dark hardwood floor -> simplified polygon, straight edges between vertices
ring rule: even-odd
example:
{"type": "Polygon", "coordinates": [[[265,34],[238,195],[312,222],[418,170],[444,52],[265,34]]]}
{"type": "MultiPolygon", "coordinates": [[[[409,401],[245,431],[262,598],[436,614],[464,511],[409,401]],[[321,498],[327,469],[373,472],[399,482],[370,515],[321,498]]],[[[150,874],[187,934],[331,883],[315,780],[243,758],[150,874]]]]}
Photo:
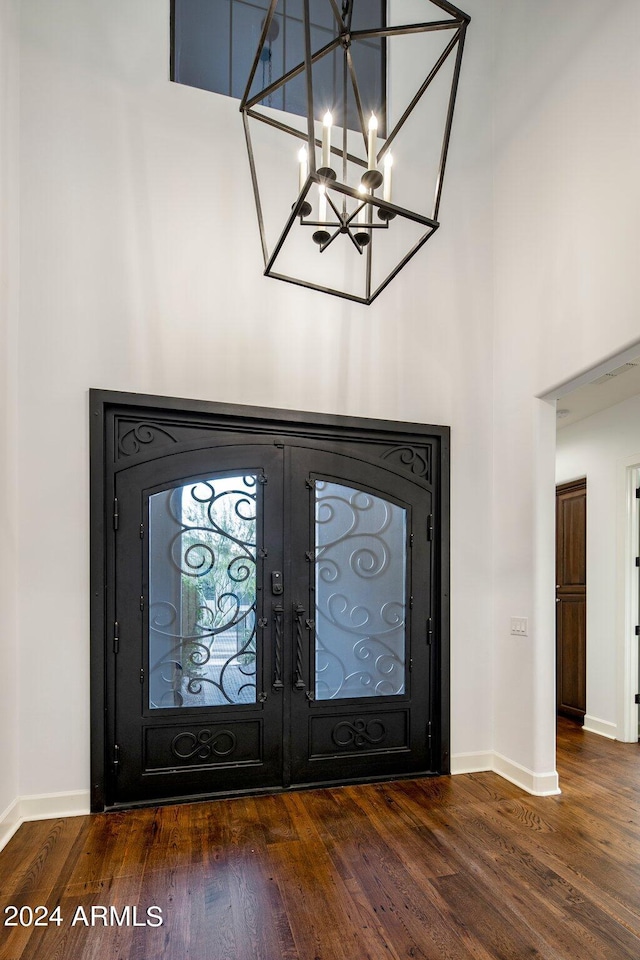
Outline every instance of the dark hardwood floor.
{"type": "Polygon", "coordinates": [[[640,745],[612,743],[561,720],[558,763],[563,793],[559,797],[533,798],[492,773],[417,780],[150,809],[24,824],[0,856],[0,910],[9,905],[60,907],[61,925],[4,927],[0,933],[1,960],[332,960],[398,960],[402,958],[505,960],[538,957],[548,960],[637,960],[640,956],[640,745]],[[91,907],[115,907],[122,921],[126,905],[137,907],[136,922],[145,925],[150,905],[162,908],[163,925],[119,926],[100,908],[91,927],[91,907]]]}

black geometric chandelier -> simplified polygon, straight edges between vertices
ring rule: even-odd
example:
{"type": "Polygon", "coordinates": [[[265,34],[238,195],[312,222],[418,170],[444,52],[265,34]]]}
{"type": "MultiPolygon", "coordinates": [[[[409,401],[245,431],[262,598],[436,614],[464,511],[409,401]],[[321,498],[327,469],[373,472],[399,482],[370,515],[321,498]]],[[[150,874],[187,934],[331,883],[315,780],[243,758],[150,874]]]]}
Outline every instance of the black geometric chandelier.
{"type": "Polygon", "coordinates": [[[241,105],[264,258],[265,275],[367,304],[376,298],[436,230],[466,32],[470,16],[443,0],[271,0],[263,21],[260,39],[241,105]]]}

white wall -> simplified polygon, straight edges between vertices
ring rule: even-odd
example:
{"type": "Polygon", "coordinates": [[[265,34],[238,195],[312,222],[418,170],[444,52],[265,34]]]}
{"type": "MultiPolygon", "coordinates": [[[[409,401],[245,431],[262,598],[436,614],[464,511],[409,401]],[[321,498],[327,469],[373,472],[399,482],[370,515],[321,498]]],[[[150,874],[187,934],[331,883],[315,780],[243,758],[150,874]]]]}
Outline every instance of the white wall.
{"type": "MultiPolygon", "coordinates": [[[[19,518],[17,511],[16,432],[17,423],[16,380],[18,285],[18,211],[17,200],[18,178],[18,67],[19,59],[18,36],[18,0],[0,4],[0,661],[3,665],[4,679],[0,704],[0,843],[3,830],[3,814],[18,797],[18,679],[17,580],[16,570],[19,518]]],[[[4,820],[4,826],[8,828],[12,819],[11,810],[4,820]]]]}
{"type": "MultiPolygon", "coordinates": [[[[86,392],[89,386],[449,424],[453,427],[452,500],[452,751],[464,757],[497,751],[509,772],[524,771],[535,790],[554,788],[553,409],[534,398],[638,338],[640,184],[635,167],[640,148],[640,7],[635,0],[466,0],[471,23],[441,213],[442,228],[370,309],[264,279],[237,103],[167,81],[168,26],[166,4],[143,0],[105,4],[98,0],[22,0],[21,97],[19,443],[8,448],[17,449],[20,543],[17,568],[3,545],[4,570],[18,579],[21,795],[88,788],[88,465],[86,392]],[[509,637],[509,617],[528,616],[529,637],[509,637]]],[[[0,707],[11,732],[11,706],[0,707]]]]}
{"type": "Polygon", "coordinates": [[[20,439],[19,443],[20,519],[19,580],[21,675],[25,690],[20,717],[21,795],[84,790],[89,786],[88,583],[88,388],[95,387],[452,425],[452,728],[454,753],[480,753],[491,748],[491,418],[492,280],[491,243],[491,5],[481,0],[466,3],[475,21],[464,64],[438,233],[372,307],[363,307],[263,278],[257,228],[237,102],[168,82],[168,5],[149,0],[108,3],[98,0],[22,0],[20,439]]]}
{"type": "Polygon", "coordinates": [[[620,474],[625,469],[620,462],[635,458],[640,464],[640,397],[634,397],[558,431],[557,442],[556,483],[561,483],[581,477],[587,477],[587,697],[585,726],[612,736],[623,735],[618,729],[618,719],[621,713],[619,699],[624,691],[618,687],[619,637],[617,631],[619,625],[618,594],[620,535],[618,524],[621,491],[620,474]]]}
{"type": "Polygon", "coordinates": [[[494,240],[496,285],[494,462],[495,624],[495,750],[539,771],[553,769],[554,680],[553,555],[553,409],[534,398],[639,338],[640,241],[635,218],[640,205],[640,183],[636,169],[640,146],[640,5],[634,0],[535,0],[498,0],[496,7],[495,195],[494,240]],[[531,631],[527,640],[509,637],[509,618],[513,615],[529,616],[531,631]]]}

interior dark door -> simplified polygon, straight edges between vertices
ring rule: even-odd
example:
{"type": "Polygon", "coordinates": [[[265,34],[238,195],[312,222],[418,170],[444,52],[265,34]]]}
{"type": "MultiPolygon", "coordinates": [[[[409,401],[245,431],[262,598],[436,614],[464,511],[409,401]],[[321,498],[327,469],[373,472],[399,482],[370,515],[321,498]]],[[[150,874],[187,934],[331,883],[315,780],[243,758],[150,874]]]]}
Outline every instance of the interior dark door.
{"type": "Polygon", "coordinates": [[[557,712],[561,715],[583,722],[586,711],[586,480],[559,485],[556,492],[556,614],[557,685],[557,712]]]}
{"type": "Polygon", "coordinates": [[[235,445],[169,457],[124,470],[117,478],[118,525],[115,560],[116,589],[114,776],[116,802],[143,801],[280,785],[282,764],[282,698],[271,682],[278,665],[274,641],[280,634],[271,621],[270,589],[280,590],[282,565],[282,451],[270,445],[235,445]]]}
{"type": "Polygon", "coordinates": [[[432,681],[432,493],[387,470],[352,456],[299,447],[291,449],[291,604],[293,631],[291,702],[291,783],[306,783],[339,781],[431,769],[432,681]]]}

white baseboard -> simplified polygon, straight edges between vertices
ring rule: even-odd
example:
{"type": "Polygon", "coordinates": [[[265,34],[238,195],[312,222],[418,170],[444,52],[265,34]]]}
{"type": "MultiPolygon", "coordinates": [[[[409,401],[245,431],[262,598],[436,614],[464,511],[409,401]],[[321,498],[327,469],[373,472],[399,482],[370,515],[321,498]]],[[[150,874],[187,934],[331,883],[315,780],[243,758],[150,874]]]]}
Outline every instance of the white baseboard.
{"type": "Polygon", "coordinates": [[[496,773],[530,794],[537,796],[546,796],[560,794],[557,772],[537,774],[522,766],[495,752],[477,752],[479,753],[457,754],[452,756],[451,769],[452,774],[459,774],[491,771],[496,773]]]}
{"type": "Polygon", "coordinates": [[[509,781],[535,796],[547,796],[560,794],[558,775],[556,771],[538,774],[498,753],[494,753],[494,771],[509,781]]]}
{"type": "Polygon", "coordinates": [[[18,797],[0,816],[0,850],[6,845],[23,822],[90,814],[90,791],[82,791],[37,795],[18,797]]]}
{"type": "Polygon", "coordinates": [[[0,816],[0,850],[7,844],[22,822],[19,810],[19,799],[15,799],[0,816]]]}
{"type": "Polygon", "coordinates": [[[585,714],[583,730],[594,733],[612,740],[617,740],[617,724],[606,721],[585,714]]]}
{"type": "Polygon", "coordinates": [[[485,772],[489,772],[493,770],[493,754],[490,752],[471,752],[473,753],[459,754],[452,755],[451,762],[451,773],[455,775],[468,773],[485,772]]]}

